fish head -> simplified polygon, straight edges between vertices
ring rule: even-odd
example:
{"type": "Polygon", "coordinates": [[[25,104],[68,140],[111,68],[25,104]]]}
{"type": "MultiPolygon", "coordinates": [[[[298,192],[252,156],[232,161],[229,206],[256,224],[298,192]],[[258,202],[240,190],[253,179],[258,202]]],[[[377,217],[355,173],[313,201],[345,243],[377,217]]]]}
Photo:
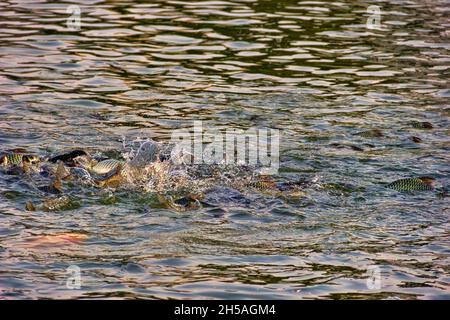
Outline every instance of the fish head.
{"type": "Polygon", "coordinates": [[[23,156],[23,162],[26,162],[30,164],[36,164],[40,162],[42,160],[38,157],[40,156],[28,154],[23,156]]]}
{"type": "Polygon", "coordinates": [[[90,156],[86,154],[85,155],[81,155],[74,158],[73,161],[73,162],[76,167],[89,168],[93,166],[98,162],[90,156]]]}
{"type": "Polygon", "coordinates": [[[424,183],[430,186],[434,186],[433,185],[435,181],[435,179],[431,177],[425,176],[423,177],[418,178],[424,183]]]}

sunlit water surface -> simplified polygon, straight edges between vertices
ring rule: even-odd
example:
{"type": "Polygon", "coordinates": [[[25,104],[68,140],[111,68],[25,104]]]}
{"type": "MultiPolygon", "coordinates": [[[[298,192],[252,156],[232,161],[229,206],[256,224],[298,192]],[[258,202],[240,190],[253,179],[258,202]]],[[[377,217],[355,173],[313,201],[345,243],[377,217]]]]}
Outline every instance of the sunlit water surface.
{"type": "Polygon", "coordinates": [[[58,212],[25,212],[25,201],[40,199],[19,177],[0,175],[0,298],[224,298],[315,299],[369,298],[410,299],[450,298],[448,197],[436,191],[405,194],[384,188],[384,184],[400,178],[424,175],[436,177],[438,189],[448,185],[449,171],[449,14],[449,1],[376,1],[381,10],[381,29],[367,29],[369,1],[101,1],[77,1],[81,11],[81,30],[67,30],[67,7],[74,2],[6,0],[0,2],[0,143],[2,150],[21,147],[41,155],[79,147],[100,150],[121,149],[123,138],[150,137],[158,141],[168,141],[174,129],[190,128],[195,120],[203,120],[203,126],[221,128],[272,128],[282,130],[280,177],[291,180],[303,177],[319,179],[321,187],[307,190],[302,198],[292,202],[249,191],[236,197],[232,191],[215,191],[213,206],[182,213],[161,207],[151,195],[117,191],[118,200],[106,205],[95,191],[80,194],[80,208],[58,212]],[[74,264],[81,269],[81,289],[68,289],[66,268],[74,264]],[[79,234],[79,241],[50,241],[45,245],[37,245],[36,239],[66,233],[79,234]],[[377,127],[385,137],[363,138],[353,134],[377,127]],[[410,121],[429,121],[433,129],[415,129],[410,121]],[[369,278],[380,271],[379,283],[369,278]],[[419,144],[410,139],[411,135],[423,140],[419,144]],[[363,148],[341,147],[337,144],[363,148]]]}

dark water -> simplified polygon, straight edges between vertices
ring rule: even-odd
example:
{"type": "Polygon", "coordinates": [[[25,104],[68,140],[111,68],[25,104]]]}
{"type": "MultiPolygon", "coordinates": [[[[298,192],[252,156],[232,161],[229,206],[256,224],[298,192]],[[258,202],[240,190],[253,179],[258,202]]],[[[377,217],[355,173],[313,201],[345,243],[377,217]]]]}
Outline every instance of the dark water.
{"type": "Polygon", "coordinates": [[[310,298],[369,298],[412,299],[449,298],[449,199],[437,191],[449,183],[449,15],[449,1],[376,1],[381,10],[381,29],[366,28],[368,1],[94,1],[76,1],[81,10],[81,30],[68,30],[66,8],[74,2],[4,0],[0,4],[0,143],[2,150],[19,147],[41,154],[80,147],[102,150],[121,149],[123,138],[149,137],[166,142],[174,129],[192,127],[192,120],[202,120],[204,125],[222,128],[276,128],[282,130],[280,176],[290,180],[305,176],[319,179],[320,187],[305,191],[305,197],[292,202],[251,192],[244,195],[246,201],[234,201],[217,191],[215,206],[181,214],[157,205],[151,195],[117,191],[119,201],[108,205],[98,202],[98,194],[80,194],[80,208],[58,212],[25,212],[25,201],[39,197],[20,179],[2,173],[0,184],[0,298],[260,298],[287,299],[310,298]],[[400,178],[425,175],[435,177],[438,189],[432,192],[400,193],[384,188],[383,184],[400,178]],[[76,265],[81,269],[81,289],[67,289],[67,266],[76,265]],[[47,245],[36,245],[36,239],[66,233],[77,234],[81,241],[48,241],[47,245]],[[385,137],[363,138],[353,134],[377,127],[385,137]],[[367,281],[374,266],[380,273],[380,287],[372,288],[367,281]],[[410,121],[429,121],[433,129],[415,129],[410,121]],[[340,147],[336,144],[358,146],[364,151],[340,147]],[[411,135],[423,139],[420,144],[410,140],[411,135]]]}

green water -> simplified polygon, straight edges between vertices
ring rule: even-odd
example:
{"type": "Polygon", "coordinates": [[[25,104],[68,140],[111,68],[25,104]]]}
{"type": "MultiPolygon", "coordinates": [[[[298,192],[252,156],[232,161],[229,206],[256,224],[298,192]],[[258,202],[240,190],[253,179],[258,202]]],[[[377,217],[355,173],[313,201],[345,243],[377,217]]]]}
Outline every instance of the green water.
{"type": "Polygon", "coordinates": [[[448,1],[133,1],[77,1],[82,13],[80,30],[67,30],[67,8],[72,2],[4,0],[0,4],[0,151],[20,147],[44,156],[73,148],[124,151],[122,142],[145,136],[166,143],[175,129],[191,128],[194,120],[202,120],[204,126],[219,128],[272,128],[281,130],[279,177],[286,180],[315,179],[318,184],[295,202],[259,193],[218,188],[208,195],[211,206],[181,214],[161,206],[152,194],[118,190],[109,195],[97,189],[78,189],[79,207],[61,212],[24,211],[27,199],[38,202],[43,196],[20,176],[0,173],[0,298],[204,298],[331,299],[360,298],[414,299],[449,298],[449,197],[438,193],[449,184],[449,42],[448,1]],[[437,179],[434,192],[399,193],[383,186],[397,179],[424,175],[437,179]],[[36,238],[63,233],[83,234],[83,240],[36,246],[36,238]],[[81,289],[67,289],[67,266],[76,265],[81,269],[81,289]],[[375,4],[381,8],[380,29],[367,29],[368,7],[375,4]],[[367,286],[374,265],[380,272],[380,287],[367,286]],[[380,129],[384,137],[365,138],[354,134],[371,129],[380,129]],[[418,129],[411,125],[411,121],[428,121],[434,128],[418,129]],[[423,140],[419,144],[411,140],[412,135],[423,140]]]}

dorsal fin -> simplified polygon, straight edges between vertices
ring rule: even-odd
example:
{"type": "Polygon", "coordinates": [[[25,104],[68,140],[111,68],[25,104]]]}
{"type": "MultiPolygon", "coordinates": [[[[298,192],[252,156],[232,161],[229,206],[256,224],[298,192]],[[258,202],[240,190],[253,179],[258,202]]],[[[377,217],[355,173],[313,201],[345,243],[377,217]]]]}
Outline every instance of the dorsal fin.
{"type": "Polygon", "coordinates": [[[70,173],[65,167],[63,162],[62,161],[58,161],[58,166],[55,175],[55,180],[60,180],[66,178],[70,173]]]}
{"type": "Polygon", "coordinates": [[[60,192],[62,192],[62,186],[61,179],[63,179],[66,175],[67,177],[68,172],[65,167],[63,162],[62,161],[58,161],[58,167],[57,167],[54,180],[52,182],[51,187],[60,192]]]}

